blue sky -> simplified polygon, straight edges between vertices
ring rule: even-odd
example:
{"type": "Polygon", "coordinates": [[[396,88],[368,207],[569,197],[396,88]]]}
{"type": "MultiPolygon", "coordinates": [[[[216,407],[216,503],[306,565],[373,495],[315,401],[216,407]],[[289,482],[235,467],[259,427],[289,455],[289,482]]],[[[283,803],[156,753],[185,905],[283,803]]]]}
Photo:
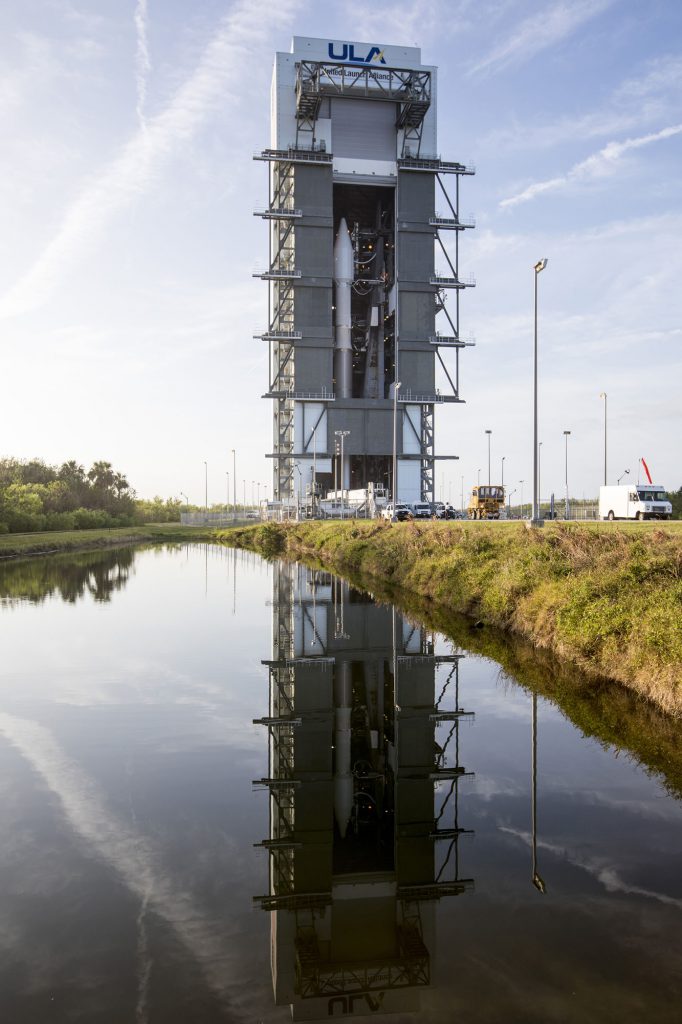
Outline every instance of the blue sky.
{"type": "Polygon", "coordinates": [[[9,0],[0,11],[0,118],[4,171],[0,187],[0,370],[3,382],[0,454],[60,460],[109,458],[143,496],[186,494],[202,503],[205,459],[209,468],[209,501],[221,501],[236,448],[238,486],[270,483],[271,409],[260,397],[267,385],[267,352],[251,335],[265,324],[266,286],[250,276],[266,252],[266,228],[251,213],[266,201],[266,169],[251,157],[269,142],[269,88],[274,50],[288,50],[292,34],[421,46],[424,61],[439,66],[439,144],[442,157],[476,164],[477,176],[463,180],[461,208],[476,215],[477,228],[462,239],[460,267],[478,281],[462,301],[462,330],[477,339],[461,360],[462,406],[450,406],[437,417],[436,451],[459,454],[461,460],[437,471],[437,490],[458,501],[460,486],[487,479],[487,428],[492,430],[493,479],[505,456],[505,479],[528,499],[532,472],[532,266],[540,256],[550,260],[540,279],[540,429],[543,495],[564,490],[564,430],[571,430],[568,453],[569,489],[577,496],[596,494],[603,470],[603,390],[608,394],[610,482],[645,456],[656,481],[672,489],[681,486],[682,250],[682,5],[675,0],[535,0],[469,0],[325,4],[284,0],[274,4],[165,0],[9,0]]]}

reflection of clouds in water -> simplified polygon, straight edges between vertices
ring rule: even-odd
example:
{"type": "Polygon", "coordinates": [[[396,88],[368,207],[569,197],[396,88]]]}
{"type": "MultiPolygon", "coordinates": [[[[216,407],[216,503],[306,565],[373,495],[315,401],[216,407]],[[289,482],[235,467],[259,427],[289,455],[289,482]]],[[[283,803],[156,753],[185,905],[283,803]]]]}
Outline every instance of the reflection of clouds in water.
{"type": "Polygon", "coordinates": [[[528,789],[527,785],[521,785],[508,778],[495,778],[477,773],[472,783],[472,788],[475,795],[483,801],[487,802],[499,797],[517,797],[526,794],[528,789]]]}
{"type": "MultiPolygon", "coordinates": [[[[238,691],[233,678],[230,682],[214,681],[183,672],[153,660],[128,658],[117,665],[115,672],[98,672],[95,680],[90,672],[51,675],[49,702],[62,706],[84,708],[162,708],[164,716],[175,707],[196,712],[184,718],[182,733],[174,736],[172,746],[167,746],[170,737],[165,737],[165,749],[186,749],[189,740],[193,748],[225,742],[226,736],[241,750],[262,751],[262,736],[256,727],[251,727],[252,709],[252,691],[244,688],[238,691]]],[[[22,704],[28,698],[42,696],[44,679],[40,676],[37,688],[32,688],[30,678],[22,682],[22,704]]],[[[262,677],[266,670],[260,665],[262,677]]],[[[6,705],[12,697],[8,693],[6,705]]]]}
{"type": "MultiPolygon", "coordinates": [[[[138,983],[138,1009],[145,1014],[146,986],[150,966],[143,920],[148,909],[153,910],[171,926],[179,940],[199,965],[210,988],[227,1004],[229,992],[237,987],[241,979],[239,967],[224,938],[235,941],[236,934],[226,936],[223,922],[218,930],[205,918],[188,893],[176,888],[157,860],[148,842],[131,831],[124,822],[108,810],[95,786],[58,746],[50,732],[35,722],[0,713],[0,732],[27,760],[59,800],[70,825],[96,852],[100,858],[114,868],[131,892],[138,896],[142,903],[138,920],[138,948],[144,959],[139,966],[138,983]]],[[[138,1021],[146,1018],[138,1014],[138,1021]]],[[[248,1019],[238,1015],[235,1019],[248,1019]]]]}
{"type": "MultiPolygon", "coordinates": [[[[589,858],[581,857],[556,844],[543,840],[537,840],[537,847],[552,853],[573,866],[585,871],[593,877],[609,892],[618,892],[628,895],[639,896],[657,901],[665,905],[682,910],[682,898],[678,898],[630,884],[623,880],[615,867],[607,865],[595,858],[589,858]]],[[[531,833],[500,825],[500,830],[517,838],[530,847],[532,846],[532,837],[531,833]]]]}

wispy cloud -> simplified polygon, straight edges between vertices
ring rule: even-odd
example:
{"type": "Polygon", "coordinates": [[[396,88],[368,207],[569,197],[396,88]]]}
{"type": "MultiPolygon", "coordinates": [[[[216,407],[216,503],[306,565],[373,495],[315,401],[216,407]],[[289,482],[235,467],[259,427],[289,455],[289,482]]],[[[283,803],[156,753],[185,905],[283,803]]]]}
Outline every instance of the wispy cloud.
{"type": "MultiPolygon", "coordinates": [[[[618,892],[623,894],[643,897],[677,909],[682,911],[682,899],[627,883],[620,875],[617,869],[595,858],[584,857],[569,851],[565,848],[544,840],[538,840],[537,845],[539,849],[543,849],[564,860],[571,865],[587,872],[610,893],[618,892]]],[[[525,844],[531,848],[533,838],[530,833],[510,827],[500,826],[500,831],[520,839],[525,844]]]]}
{"type": "Polygon", "coordinates": [[[606,176],[613,173],[619,160],[626,153],[669,138],[682,133],[682,123],[663,128],[659,131],[634,138],[627,139],[622,142],[610,142],[596,153],[576,164],[563,175],[532,184],[522,191],[501,201],[499,205],[503,207],[511,207],[529,201],[542,194],[559,190],[575,182],[587,181],[606,176]]]}
{"type": "Polygon", "coordinates": [[[214,111],[225,108],[229,94],[240,96],[239,86],[246,65],[252,61],[253,51],[265,43],[271,34],[288,23],[299,4],[299,0],[283,0],[263,18],[262,9],[248,0],[241,0],[229,15],[222,19],[215,35],[206,48],[196,69],[178,90],[167,108],[139,129],[116,159],[85,187],[65,213],[61,226],[31,267],[0,299],[0,316],[5,318],[22,314],[43,303],[53,292],[61,275],[74,259],[81,256],[97,235],[120,209],[144,192],[153,181],[163,159],[194,134],[214,111]]]}
{"type": "Polygon", "coordinates": [[[147,78],[151,70],[151,63],[147,35],[148,16],[147,5],[147,0],[137,0],[134,16],[134,21],[136,33],[136,55],[135,59],[137,104],[136,111],[141,128],[145,128],[146,124],[144,111],[146,98],[147,78]]]}
{"type": "MultiPolygon", "coordinates": [[[[108,809],[96,786],[64,752],[49,731],[36,722],[0,713],[0,732],[17,749],[40,776],[59,801],[68,824],[102,861],[113,868],[129,890],[170,925],[181,943],[202,969],[208,985],[224,1003],[236,1009],[233,1003],[234,988],[239,984],[239,971],[224,921],[219,928],[204,915],[189,893],[174,884],[167,872],[162,868],[150,844],[123,820],[108,809]]],[[[232,1020],[246,1019],[246,1014],[238,1013],[232,1020]]]]}
{"type": "Polygon", "coordinates": [[[663,56],[648,63],[641,71],[618,84],[607,99],[596,109],[552,118],[550,122],[535,118],[515,118],[510,122],[496,128],[480,140],[480,150],[497,152],[502,148],[507,152],[569,145],[577,140],[583,143],[590,138],[608,138],[628,132],[640,131],[647,127],[676,118],[679,107],[679,98],[682,87],[682,56],[663,56]]]}
{"type": "Polygon", "coordinates": [[[469,76],[486,72],[501,70],[509,66],[526,62],[540,52],[559,43],[576,31],[583,24],[601,13],[610,6],[613,0],[578,0],[578,2],[560,3],[544,11],[534,11],[532,15],[522,22],[517,30],[469,68],[467,72],[469,76]]]}

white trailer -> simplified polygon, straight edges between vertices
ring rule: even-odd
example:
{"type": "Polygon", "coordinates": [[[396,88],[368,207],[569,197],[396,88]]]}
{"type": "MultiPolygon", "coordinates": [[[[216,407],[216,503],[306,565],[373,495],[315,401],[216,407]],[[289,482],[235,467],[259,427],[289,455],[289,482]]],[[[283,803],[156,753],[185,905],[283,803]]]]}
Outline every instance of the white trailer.
{"type": "Polygon", "coordinates": [[[625,519],[630,520],[671,519],[672,507],[663,486],[648,484],[628,484],[600,487],[599,502],[599,518],[605,520],[625,519]]]}

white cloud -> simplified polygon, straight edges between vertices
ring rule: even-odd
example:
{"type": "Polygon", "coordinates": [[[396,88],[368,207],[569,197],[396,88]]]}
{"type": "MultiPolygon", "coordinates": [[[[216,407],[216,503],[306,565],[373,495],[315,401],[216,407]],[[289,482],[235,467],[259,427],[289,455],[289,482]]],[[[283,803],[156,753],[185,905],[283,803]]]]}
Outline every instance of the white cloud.
{"type": "Polygon", "coordinates": [[[502,69],[514,64],[519,64],[527,61],[542,51],[557,44],[575,32],[582,24],[600,14],[611,5],[612,0],[580,0],[572,3],[560,3],[544,11],[534,10],[532,14],[520,24],[516,32],[512,34],[469,68],[467,72],[469,76],[483,72],[502,69]]]}
{"type": "Polygon", "coordinates": [[[218,30],[205,50],[195,71],[178,90],[168,107],[137,132],[114,161],[87,185],[66,212],[60,228],[25,275],[0,298],[0,317],[16,316],[36,307],[51,295],[64,268],[83,253],[117,211],[148,189],[162,160],[182,142],[186,142],[215,110],[224,108],[230,92],[238,97],[242,95],[237,87],[254,48],[264,43],[272,32],[288,21],[296,8],[298,0],[284,0],[264,19],[260,8],[243,0],[221,22],[218,30]]]}
{"type": "Polygon", "coordinates": [[[147,36],[148,13],[147,8],[147,0],[137,0],[134,16],[134,21],[136,33],[136,54],[135,61],[137,102],[136,111],[141,128],[145,128],[145,109],[147,78],[151,70],[151,64],[147,36]]]}
{"type": "Polygon", "coordinates": [[[564,174],[532,184],[519,193],[500,201],[500,207],[511,207],[531,200],[544,193],[559,190],[573,183],[592,180],[607,176],[615,171],[617,164],[625,153],[675,136],[682,133],[682,123],[666,127],[656,132],[618,142],[612,141],[596,153],[576,164],[564,174]]]}

